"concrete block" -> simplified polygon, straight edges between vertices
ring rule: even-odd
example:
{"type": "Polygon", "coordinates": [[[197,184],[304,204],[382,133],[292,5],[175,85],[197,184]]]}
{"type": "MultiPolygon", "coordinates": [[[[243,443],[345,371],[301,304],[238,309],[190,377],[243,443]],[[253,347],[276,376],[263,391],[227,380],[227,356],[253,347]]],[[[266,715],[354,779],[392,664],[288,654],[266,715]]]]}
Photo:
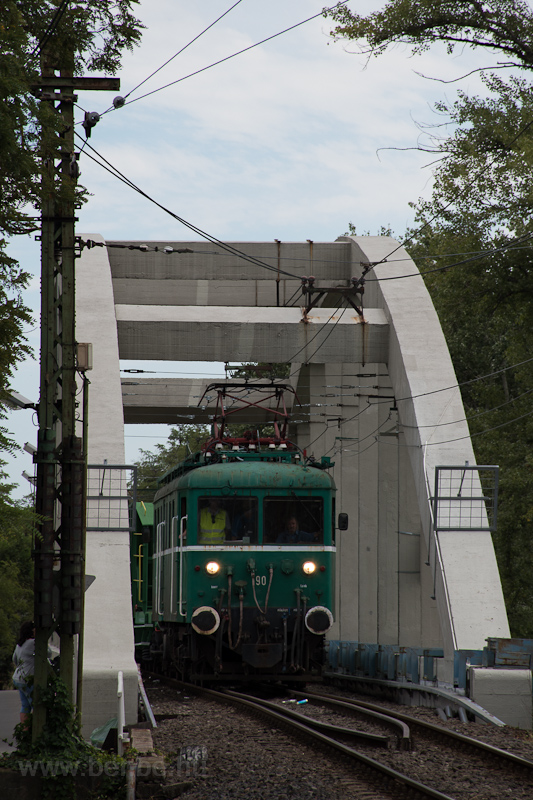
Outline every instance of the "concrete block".
{"type": "Polygon", "coordinates": [[[532,694],[532,674],[530,670],[509,668],[499,669],[476,667],[470,667],[470,698],[476,703],[489,711],[508,725],[528,730],[532,729],[532,715],[533,711],[532,694]]]}

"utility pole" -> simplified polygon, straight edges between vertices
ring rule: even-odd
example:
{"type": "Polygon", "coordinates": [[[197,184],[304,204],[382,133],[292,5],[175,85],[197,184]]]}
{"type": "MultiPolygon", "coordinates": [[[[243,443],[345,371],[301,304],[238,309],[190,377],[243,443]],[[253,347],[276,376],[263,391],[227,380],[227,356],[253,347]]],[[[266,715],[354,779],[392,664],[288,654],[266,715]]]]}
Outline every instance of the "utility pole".
{"type": "Polygon", "coordinates": [[[55,125],[42,127],[43,148],[41,236],[41,333],[39,421],[38,444],[35,460],[37,465],[36,508],[38,526],[34,550],[34,619],[36,627],[35,656],[33,741],[39,737],[46,721],[46,710],[42,702],[42,692],[46,688],[50,668],[47,657],[48,639],[55,630],[60,633],[60,675],[67,687],[70,701],[76,705],[75,637],[81,634],[85,567],[85,540],[86,450],[81,438],[76,435],[77,403],[77,345],[75,333],[75,259],[81,249],[75,235],[75,215],[78,168],[74,142],[74,106],[77,89],[119,90],[119,78],[74,78],[74,55],[67,64],[63,55],[60,64],[50,45],[42,54],[40,82],[31,88],[41,101],[49,104],[55,125]]]}

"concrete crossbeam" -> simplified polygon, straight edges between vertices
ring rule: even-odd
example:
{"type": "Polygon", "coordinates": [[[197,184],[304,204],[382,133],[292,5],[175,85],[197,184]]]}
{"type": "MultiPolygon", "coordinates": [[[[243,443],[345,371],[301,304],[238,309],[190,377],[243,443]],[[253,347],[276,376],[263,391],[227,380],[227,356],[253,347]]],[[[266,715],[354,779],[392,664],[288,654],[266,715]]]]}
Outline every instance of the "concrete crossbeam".
{"type": "Polygon", "coordinates": [[[191,280],[176,278],[161,279],[141,278],[134,281],[128,278],[118,278],[113,280],[114,301],[119,305],[132,303],[137,304],[167,306],[171,305],[208,306],[212,305],[253,306],[302,305],[301,280],[282,280],[278,282],[269,275],[269,280],[254,279],[249,281],[237,280],[232,281],[212,280],[191,280]]]}
{"type": "Polygon", "coordinates": [[[149,242],[149,253],[127,248],[138,246],[141,242],[108,241],[108,255],[113,280],[124,278],[133,281],[147,279],[165,282],[169,280],[190,280],[221,281],[222,276],[227,281],[275,281],[278,277],[282,280],[290,279],[298,281],[302,275],[315,275],[326,281],[341,278],[350,280],[354,266],[350,245],[345,242],[325,243],[281,243],[278,257],[278,245],[274,242],[236,242],[227,244],[261,263],[252,263],[237,256],[227,253],[219,246],[204,242],[149,242]],[[186,254],[173,253],[168,256],[161,250],[168,245],[180,249],[191,249],[194,253],[186,254]],[[124,245],[126,249],[118,249],[113,245],[124,245]],[[160,252],[153,252],[156,246],[160,252]]]}
{"type": "Polygon", "coordinates": [[[177,305],[206,306],[272,306],[301,305],[301,276],[318,275],[317,286],[348,285],[353,272],[350,246],[345,243],[283,243],[245,242],[229,243],[252,259],[258,259],[260,263],[251,263],[234,255],[227,254],[222,248],[199,242],[150,242],[148,253],[128,248],[141,244],[136,242],[108,242],[108,251],[116,304],[177,305]],[[192,253],[182,254],[175,252],[167,256],[162,250],[167,244],[177,249],[191,249],[192,253]]]}
{"type": "Polygon", "coordinates": [[[327,310],[313,310],[308,317],[308,324],[303,321],[301,310],[293,308],[277,308],[187,307],[125,306],[116,306],[120,358],[126,359],[145,359],[211,361],[262,361],[286,363],[296,360],[307,363],[325,363],[329,361],[382,362],[387,361],[389,328],[384,312],[379,309],[366,309],[364,323],[350,307],[334,314],[327,310]]]}

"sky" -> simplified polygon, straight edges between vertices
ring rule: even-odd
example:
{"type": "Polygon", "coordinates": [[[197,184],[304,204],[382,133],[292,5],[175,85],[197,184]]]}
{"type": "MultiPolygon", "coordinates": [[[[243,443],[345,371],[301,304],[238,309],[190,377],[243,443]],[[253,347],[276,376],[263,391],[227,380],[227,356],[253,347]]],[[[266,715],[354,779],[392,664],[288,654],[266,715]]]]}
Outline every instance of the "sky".
{"type": "MultiPolygon", "coordinates": [[[[80,210],[76,233],[97,233],[109,239],[176,240],[200,238],[89,159],[81,124],[86,110],[102,114],[87,143],[157,202],[208,233],[226,241],[333,241],[354,223],[358,234],[377,234],[382,226],[389,227],[399,239],[414,219],[410,202],[431,196],[431,156],[416,150],[422,135],[419,126],[437,121],[432,107],[437,100],[453,100],[457,90],[482,93],[477,72],[459,83],[444,84],[435,79],[455,80],[491,59],[467,51],[451,57],[439,46],[421,56],[412,56],[407,47],[397,46],[378,58],[366,59],[352,42],[334,42],[329,35],[333,23],[320,16],[253,49],[192,76],[201,69],[321,12],[323,5],[315,0],[241,0],[214,26],[173,59],[176,54],[233,5],[231,0],[203,0],[202,4],[181,0],[141,0],[135,11],[146,27],[141,46],[123,57],[120,95],[128,97],[125,107],[107,112],[117,92],[80,92],[76,114],[82,185],[90,192],[89,202],[80,210]],[[164,68],[148,78],[171,58],[164,68]]],[[[39,244],[31,236],[13,239],[8,250],[34,278],[24,300],[35,312],[35,324],[26,334],[38,358],[40,258],[39,244]]],[[[151,449],[167,440],[168,425],[126,427],[126,463],[137,460],[140,448],[151,449]]],[[[223,377],[223,365],[169,362],[154,364],[123,362],[122,367],[156,369],[163,375],[223,377]]],[[[29,410],[12,412],[5,424],[20,445],[37,442],[36,416],[29,410]]],[[[34,358],[21,365],[11,386],[35,403],[39,394],[38,361],[34,358]]],[[[30,487],[20,473],[34,473],[30,455],[22,453],[8,460],[9,480],[19,485],[14,497],[26,495],[30,487]]],[[[383,6],[377,0],[351,0],[349,7],[362,15],[383,6]]]]}

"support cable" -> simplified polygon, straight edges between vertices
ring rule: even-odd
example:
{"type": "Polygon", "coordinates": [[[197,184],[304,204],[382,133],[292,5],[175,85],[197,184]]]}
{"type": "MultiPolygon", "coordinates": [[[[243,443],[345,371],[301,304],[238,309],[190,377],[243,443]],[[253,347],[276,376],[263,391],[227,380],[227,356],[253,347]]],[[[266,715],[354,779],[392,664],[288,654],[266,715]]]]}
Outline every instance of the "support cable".
{"type": "MultiPolygon", "coordinates": [[[[242,0],[238,0],[234,4],[191,40],[176,53],[155,70],[146,78],[138,84],[123,97],[125,101],[132,94],[183,52],[209,30],[213,27],[224,17],[234,9],[238,5],[242,2],[242,0]]],[[[108,111],[112,108],[111,106],[108,111]]]]}
{"type": "Polygon", "coordinates": [[[57,9],[48,28],[42,38],[32,52],[30,57],[32,57],[43,50],[51,36],[55,31],[67,6],[69,0],[63,0],[57,9]]]}
{"type": "Polygon", "coordinates": [[[332,6],[297,23],[262,40],[217,61],[205,67],[199,69],[193,72],[130,101],[123,105],[129,105],[172,86],[187,79],[203,72],[257,47],[299,27],[319,17],[323,16],[326,11],[331,11],[345,3],[340,2],[332,6]]]}
{"type": "MultiPolygon", "coordinates": [[[[280,270],[254,257],[249,255],[209,234],[186,220],[161,204],[141,189],[124,175],[97,151],[89,145],[89,149],[105,162],[104,164],[87,152],[84,154],[105,170],[175,219],[186,227],[212,243],[218,245],[231,255],[235,256],[255,265],[276,273],[277,274],[281,273],[289,277],[300,280],[300,276],[294,274],[283,270],[280,270]]],[[[78,138],[82,138],[79,134],[75,133],[78,138]]]]}

